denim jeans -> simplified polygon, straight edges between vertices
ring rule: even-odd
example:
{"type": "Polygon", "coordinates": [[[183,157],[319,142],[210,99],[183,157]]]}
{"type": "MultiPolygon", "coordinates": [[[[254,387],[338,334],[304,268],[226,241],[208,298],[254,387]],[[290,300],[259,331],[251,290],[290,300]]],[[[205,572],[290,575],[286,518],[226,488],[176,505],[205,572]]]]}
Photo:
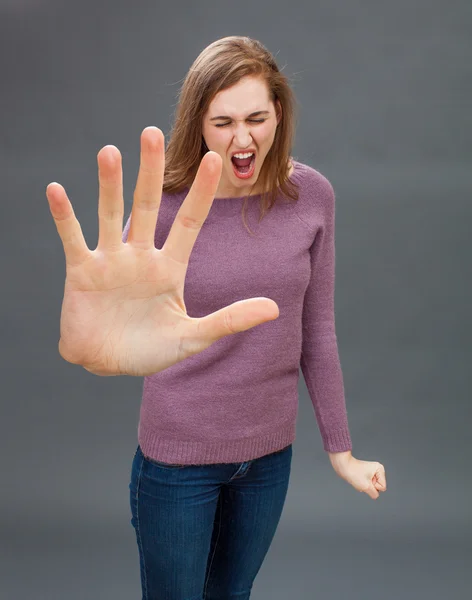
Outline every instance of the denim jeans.
{"type": "Polygon", "coordinates": [[[247,462],[203,465],[169,465],[144,456],[139,445],[133,459],[130,485],[131,524],[135,530],[138,548],[142,594],[142,600],[246,600],[250,598],[251,588],[271,544],[281,516],[288,488],[291,466],[292,444],[283,449],[247,462]]]}

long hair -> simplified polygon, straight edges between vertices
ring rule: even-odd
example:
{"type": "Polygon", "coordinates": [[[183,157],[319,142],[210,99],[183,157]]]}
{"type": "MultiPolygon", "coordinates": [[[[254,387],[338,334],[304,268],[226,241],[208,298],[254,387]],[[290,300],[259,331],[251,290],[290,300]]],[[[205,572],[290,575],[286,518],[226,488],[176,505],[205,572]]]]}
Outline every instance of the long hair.
{"type": "MultiPolygon", "coordinates": [[[[298,186],[289,179],[287,170],[292,148],[295,131],[295,110],[296,100],[285,75],[281,73],[272,55],[259,41],[243,36],[229,36],[215,41],[205,48],[196,59],[187,73],[179,93],[174,122],[166,150],[163,191],[170,193],[179,192],[186,187],[191,187],[203,156],[208,150],[202,135],[203,118],[216,94],[232,86],[245,76],[253,76],[260,77],[266,82],[272,102],[279,100],[282,108],[282,116],[277,128],[273,143],[264,161],[257,182],[262,190],[259,222],[276,202],[279,185],[282,195],[295,203],[298,199],[298,186]]],[[[244,200],[243,211],[243,221],[247,229],[245,214],[249,194],[244,200]]]]}

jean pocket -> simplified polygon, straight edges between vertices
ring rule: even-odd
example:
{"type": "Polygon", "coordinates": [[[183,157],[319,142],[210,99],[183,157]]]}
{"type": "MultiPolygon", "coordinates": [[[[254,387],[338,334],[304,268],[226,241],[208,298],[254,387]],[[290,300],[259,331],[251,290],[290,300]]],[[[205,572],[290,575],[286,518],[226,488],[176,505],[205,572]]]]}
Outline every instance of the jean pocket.
{"type": "Polygon", "coordinates": [[[188,465],[182,464],[176,464],[161,462],[149,457],[143,455],[144,460],[158,467],[166,469],[178,469],[183,468],[188,465]]]}

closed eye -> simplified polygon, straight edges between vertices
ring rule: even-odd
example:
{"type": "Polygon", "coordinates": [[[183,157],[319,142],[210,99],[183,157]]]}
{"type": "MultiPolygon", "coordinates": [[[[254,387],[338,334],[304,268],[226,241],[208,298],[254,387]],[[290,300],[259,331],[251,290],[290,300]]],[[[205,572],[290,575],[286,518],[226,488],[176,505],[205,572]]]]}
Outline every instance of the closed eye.
{"type": "MultiPolygon", "coordinates": [[[[250,122],[255,123],[261,123],[265,121],[267,119],[249,119],[250,122]]],[[[223,124],[217,124],[214,126],[219,127],[223,127],[228,125],[231,123],[225,123],[223,124]]]]}

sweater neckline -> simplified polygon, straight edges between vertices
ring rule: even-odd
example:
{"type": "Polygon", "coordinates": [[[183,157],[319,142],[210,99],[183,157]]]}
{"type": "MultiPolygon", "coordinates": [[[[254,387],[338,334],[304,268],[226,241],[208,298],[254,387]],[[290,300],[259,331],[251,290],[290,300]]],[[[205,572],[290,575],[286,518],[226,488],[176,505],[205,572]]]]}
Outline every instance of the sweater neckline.
{"type": "MultiPolygon", "coordinates": [[[[210,209],[208,216],[209,219],[213,216],[232,216],[241,213],[243,202],[246,196],[238,196],[236,197],[229,197],[215,198],[210,209]]],[[[291,161],[294,167],[294,168],[288,180],[294,183],[300,185],[303,168],[303,164],[292,158],[291,161]]],[[[247,205],[249,211],[253,205],[261,199],[262,195],[263,194],[259,193],[248,196],[247,205]]],[[[187,186],[185,189],[184,198],[188,193],[189,189],[187,186]]]]}

